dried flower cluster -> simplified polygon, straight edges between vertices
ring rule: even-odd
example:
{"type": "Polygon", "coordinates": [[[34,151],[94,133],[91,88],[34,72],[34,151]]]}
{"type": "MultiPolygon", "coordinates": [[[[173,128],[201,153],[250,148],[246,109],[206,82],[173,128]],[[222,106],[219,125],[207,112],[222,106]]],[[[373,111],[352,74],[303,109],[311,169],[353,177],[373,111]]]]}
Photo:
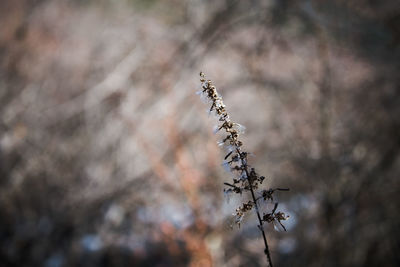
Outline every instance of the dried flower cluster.
{"type": "Polygon", "coordinates": [[[211,104],[209,111],[211,114],[214,110],[220,124],[216,126],[215,132],[224,131],[224,138],[218,143],[225,148],[227,153],[224,158],[223,166],[233,174],[233,178],[232,183],[223,183],[228,187],[223,190],[228,197],[233,193],[241,194],[244,192],[250,192],[252,199],[238,207],[234,214],[236,223],[239,227],[244,216],[248,211],[255,210],[259,221],[259,228],[263,236],[265,247],[265,251],[269,265],[272,267],[272,263],[269,251],[265,232],[263,227],[263,223],[273,223],[276,229],[282,229],[286,232],[286,227],[280,222],[285,220],[289,217],[282,212],[276,212],[279,203],[274,202],[273,194],[277,191],[286,191],[290,190],[281,188],[262,190],[257,190],[266,178],[258,174],[255,169],[248,164],[248,159],[249,153],[242,151],[242,143],[239,139],[239,135],[243,133],[245,128],[241,125],[232,121],[227,113],[226,108],[221,97],[218,93],[215,87],[210,80],[206,80],[203,72],[200,72],[201,89],[198,93],[202,98],[211,104]],[[275,204],[271,212],[260,215],[259,201],[270,202],[275,204]]]}

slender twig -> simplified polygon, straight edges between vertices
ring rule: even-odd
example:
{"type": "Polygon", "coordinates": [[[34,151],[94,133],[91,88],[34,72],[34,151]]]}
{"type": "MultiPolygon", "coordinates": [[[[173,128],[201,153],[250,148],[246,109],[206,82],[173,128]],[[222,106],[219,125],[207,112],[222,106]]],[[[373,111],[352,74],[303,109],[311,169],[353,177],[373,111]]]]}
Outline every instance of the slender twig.
{"type": "Polygon", "coordinates": [[[224,189],[224,193],[236,193],[241,194],[245,191],[251,192],[252,200],[244,203],[235,212],[236,222],[239,226],[243,218],[244,214],[254,208],[256,212],[258,220],[258,227],[261,231],[265,247],[264,251],[269,266],[273,267],[265,230],[264,231],[263,222],[274,223],[278,223],[286,231],[281,221],[289,218],[282,212],[275,212],[278,205],[276,202],[273,210],[269,213],[265,213],[261,216],[260,205],[256,202],[261,198],[265,200],[273,200],[273,194],[276,190],[283,191],[290,190],[282,188],[270,189],[261,191],[261,197],[256,197],[256,193],[259,186],[264,181],[265,177],[257,174],[254,168],[250,168],[247,159],[248,153],[241,150],[242,142],[238,139],[244,127],[236,123],[231,121],[221,97],[218,93],[215,87],[210,80],[205,81],[205,76],[201,71],[200,76],[200,80],[202,84],[202,89],[199,93],[206,99],[211,102],[211,106],[209,112],[215,111],[221,125],[217,125],[217,132],[223,130],[228,134],[222,140],[219,145],[227,146],[228,152],[224,159],[224,165],[234,172],[239,172],[239,177],[233,178],[233,184],[225,182],[224,184],[228,186],[228,189],[224,189]]]}
{"type": "MultiPolygon", "coordinates": [[[[268,263],[270,267],[273,267],[272,260],[270,254],[269,248],[265,232],[263,228],[263,222],[261,218],[258,206],[256,197],[255,196],[253,187],[251,181],[250,184],[250,190],[255,207],[255,208],[259,222],[259,228],[262,234],[265,247],[265,248],[264,252],[267,257],[268,263]]],[[[242,155],[241,157],[241,161],[242,163],[245,167],[244,169],[246,173],[247,179],[249,179],[250,175],[249,177],[247,162],[243,159],[242,155]]],[[[239,155],[241,155],[241,154],[240,149],[241,148],[238,148],[236,149],[239,155]]]]}

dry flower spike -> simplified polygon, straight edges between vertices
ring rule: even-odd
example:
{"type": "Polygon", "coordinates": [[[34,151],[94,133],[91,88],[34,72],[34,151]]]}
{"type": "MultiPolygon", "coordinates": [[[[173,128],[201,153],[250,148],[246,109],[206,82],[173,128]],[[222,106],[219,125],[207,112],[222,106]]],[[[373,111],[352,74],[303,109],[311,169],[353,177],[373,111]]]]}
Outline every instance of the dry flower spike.
{"type": "Polygon", "coordinates": [[[259,190],[258,189],[265,179],[265,177],[258,174],[255,169],[248,164],[248,159],[249,153],[242,150],[243,143],[239,140],[239,136],[244,133],[245,127],[231,120],[227,112],[221,96],[218,93],[216,87],[212,84],[211,80],[206,80],[204,72],[200,72],[201,89],[198,93],[203,101],[211,104],[209,111],[210,113],[214,112],[220,124],[215,127],[215,133],[220,132],[225,133],[224,137],[217,145],[224,147],[227,152],[222,165],[225,169],[233,174],[232,183],[223,183],[228,187],[224,189],[224,193],[229,199],[230,195],[234,193],[242,195],[245,192],[250,192],[252,200],[244,203],[238,207],[233,215],[235,216],[235,222],[239,227],[246,213],[251,210],[255,211],[257,215],[259,224],[258,227],[262,234],[265,247],[264,253],[266,255],[269,266],[273,267],[263,223],[272,223],[277,231],[281,229],[286,230],[285,226],[280,222],[286,220],[290,217],[280,211],[276,212],[279,203],[274,202],[273,194],[277,191],[287,191],[290,189],[282,188],[259,190]],[[263,216],[260,215],[260,206],[258,200],[270,201],[275,204],[271,212],[263,213],[263,216]]]}

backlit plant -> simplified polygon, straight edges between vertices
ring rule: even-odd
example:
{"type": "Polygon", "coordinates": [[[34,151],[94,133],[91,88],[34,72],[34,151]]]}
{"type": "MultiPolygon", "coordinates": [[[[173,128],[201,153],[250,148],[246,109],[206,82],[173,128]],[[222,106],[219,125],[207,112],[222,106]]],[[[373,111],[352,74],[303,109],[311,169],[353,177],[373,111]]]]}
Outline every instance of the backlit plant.
{"type": "Polygon", "coordinates": [[[248,162],[249,153],[243,150],[243,144],[239,139],[240,134],[244,133],[244,127],[237,123],[233,122],[227,112],[226,107],[211,80],[206,80],[203,72],[200,73],[201,90],[197,93],[201,95],[202,99],[211,104],[209,112],[216,115],[219,123],[216,127],[215,132],[223,132],[223,139],[217,144],[225,148],[226,154],[223,161],[223,167],[233,174],[231,183],[225,182],[225,186],[224,193],[228,196],[235,193],[240,195],[247,193],[251,195],[251,200],[243,203],[237,208],[234,214],[235,222],[239,227],[246,213],[252,210],[256,212],[258,220],[258,227],[262,235],[265,247],[264,252],[267,258],[268,264],[272,267],[272,262],[264,227],[264,223],[273,223],[276,230],[277,229],[287,230],[281,221],[287,220],[289,216],[278,210],[277,212],[278,202],[274,201],[273,194],[277,191],[287,191],[290,189],[282,188],[278,188],[260,189],[265,177],[258,174],[255,169],[250,166],[248,162]],[[273,208],[268,212],[262,212],[260,201],[274,203],[273,208]]]}

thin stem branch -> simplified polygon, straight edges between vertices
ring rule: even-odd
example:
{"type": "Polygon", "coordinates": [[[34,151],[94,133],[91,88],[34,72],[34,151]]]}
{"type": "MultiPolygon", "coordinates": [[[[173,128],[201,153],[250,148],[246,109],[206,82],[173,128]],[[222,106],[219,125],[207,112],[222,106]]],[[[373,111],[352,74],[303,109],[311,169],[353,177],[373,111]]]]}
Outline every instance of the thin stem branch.
{"type": "MultiPolygon", "coordinates": [[[[258,206],[253,187],[252,181],[250,180],[250,176],[248,170],[247,160],[245,160],[239,146],[236,146],[236,151],[240,157],[241,163],[244,168],[249,185],[256,212],[258,218],[259,224],[259,228],[262,234],[263,239],[265,247],[264,253],[266,255],[269,266],[269,267],[273,267],[272,261],[266,236],[265,232],[263,228],[263,223],[258,206]]],[[[233,140],[234,139],[234,135],[235,134],[231,133],[230,134],[233,140]]],[[[224,122],[226,123],[227,121],[225,118],[224,122]]]]}
{"type": "MultiPolygon", "coordinates": [[[[206,81],[204,73],[200,72],[200,80],[202,84],[202,89],[199,93],[205,95],[212,103],[210,110],[211,113],[214,110],[220,122],[222,122],[217,131],[224,129],[228,135],[218,144],[226,145],[228,141],[228,153],[224,158],[224,165],[228,164],[232,171],[240,171],[240,177],[233,178],[233,184],[223,183],[231,188],[223,191],[229,193],[231,192],[240,193],[244,191],[251,191],[252,200],[236,209],[236,222],[239,226],[245,212],[249,211],[255,208],[259,223],[258,227],[262,234],[265,247],[264,252],[266,256],[269,267],[273,267],[272,261],[266,236],[266,232],[263,227],[263,221],[268,223],[277,222],[285,229],[280,221],[289,218],[282,212],[275,213],[277,206],[277,202],[272,212],[261,216],[258,203],[258,199],[255,194],[259,184],[266,178],[257,174],[254,168],[249,169],[250,167],[247,162],[247,152],[241,152],[242,143],[238,138],[243,131],[243,126],[235,122],[231,121],[221,97],[218,93],[215,87],[210,80],[206,81]]],[[[275,190],[284,191],[289,190],[282,188],[262,190],[262,198],[273,200],[272,194],[275,190]]]]}
{"type": "Polygon", "coordinates": [[[265,232],[263,228],[263,221],[262,221],[257,202],[252,184],[250,180],[250,176],[248,172],[248,168],[247,163],[243,158],[240,149],[237,147],[236,149],[238,154],[240,155],[241,162],[244,167],[245,172],[249,183],[251,193],[255,207],[255,208],[259,222],[259,228],[262,234],[264,242],[265,248],[264,252],[267,257],[268,263],[270,267],[273,267],[272,260],[271,258],[267,240],[265,232]]]}

